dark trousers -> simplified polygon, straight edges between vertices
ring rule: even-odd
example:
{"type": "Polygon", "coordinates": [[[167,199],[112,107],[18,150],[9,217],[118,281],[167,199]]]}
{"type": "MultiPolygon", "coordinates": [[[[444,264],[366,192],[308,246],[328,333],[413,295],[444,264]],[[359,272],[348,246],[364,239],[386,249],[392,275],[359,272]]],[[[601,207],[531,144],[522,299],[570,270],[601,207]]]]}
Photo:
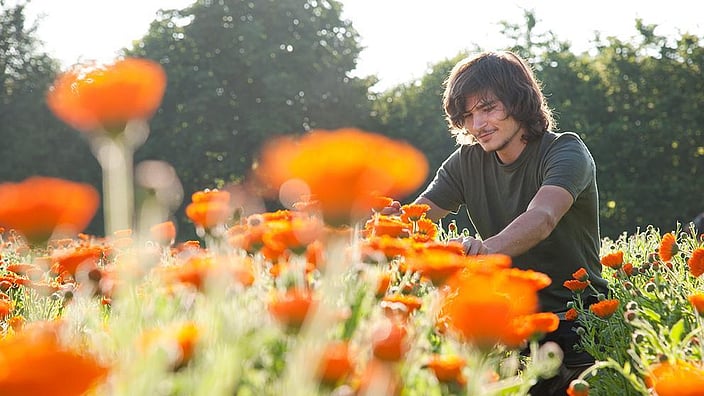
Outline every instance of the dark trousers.
{"type": "Polygon", "coordinates": [[[575,350],[575,346],[579,343],[580,338],[574,329],[578,326],[577,322],[561,320],[557,330],[551,333],[547,334],[541,343],[551,341],[557,343],[564,353],[563,361],[558,373],[554,377],[539,380],[530,390],[530,395],[535,396],[564,396],[571,381],[575,379],[585,370],[594,363],[594,358],[586,352],[575,350]]]}

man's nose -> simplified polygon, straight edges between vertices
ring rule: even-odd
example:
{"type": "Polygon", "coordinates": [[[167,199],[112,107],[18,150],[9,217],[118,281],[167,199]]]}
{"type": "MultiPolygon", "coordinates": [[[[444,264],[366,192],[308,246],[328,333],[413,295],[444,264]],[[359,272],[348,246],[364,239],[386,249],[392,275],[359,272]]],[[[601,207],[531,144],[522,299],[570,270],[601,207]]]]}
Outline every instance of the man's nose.
{"type": "Polygon", "coordinates": [[[477,130],[485,126],[486,124],[486,118],[484,115],[480,114],[475,114],[473,117],[473,130],[477,130]]]}

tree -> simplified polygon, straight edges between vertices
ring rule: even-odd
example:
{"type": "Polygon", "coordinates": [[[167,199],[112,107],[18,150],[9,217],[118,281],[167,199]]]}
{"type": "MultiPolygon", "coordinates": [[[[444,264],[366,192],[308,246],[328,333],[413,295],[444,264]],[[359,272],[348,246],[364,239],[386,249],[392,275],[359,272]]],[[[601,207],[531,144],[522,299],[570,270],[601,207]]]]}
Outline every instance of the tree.
{"type": "MultiPolygon", "coordinates": [[[[100,183],[100,173],[98,165],[85,142],[79,134],[57,120],[49,111],[45,103],[45,93],[58,72],[58,63],[42,51],[41,44],[35,37],[36,25],[28,26],[24,15],[26,3],[20,3],[10,7],[0,0],[0,135],[2,139],[0,146],[0,181],[19,181],[32,175],[50,176],[91,183],[99,189],[100,183]]],[[[89,231],[101,229],[101,219],[98,214],[90,226],[89,231]]]]}

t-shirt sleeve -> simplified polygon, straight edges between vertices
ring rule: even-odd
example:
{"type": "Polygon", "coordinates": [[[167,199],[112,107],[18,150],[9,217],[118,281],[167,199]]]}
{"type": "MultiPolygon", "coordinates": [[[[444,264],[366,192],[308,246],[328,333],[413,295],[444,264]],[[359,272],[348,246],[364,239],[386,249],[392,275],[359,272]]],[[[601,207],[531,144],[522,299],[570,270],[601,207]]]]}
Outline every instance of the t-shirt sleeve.
{"type": "Polygon", "coordinates": [[[462,179],[462,171],[461,146],[451,154],[442,164],[436,173],[434,178],[420,196],[430,200],[441,208],[454,213],[458,212],[459,208],[464,202],[464,197],[462,179]]]}
{"type": "Polygon", "coordinates": [[[553,142],[546,153],[542,185],[552,185],[564,188],[572,195],[575,200],[589,185],[594,176],[595,170],[594,160],[583,141],[575,133],[564,133],[553,142]]]}

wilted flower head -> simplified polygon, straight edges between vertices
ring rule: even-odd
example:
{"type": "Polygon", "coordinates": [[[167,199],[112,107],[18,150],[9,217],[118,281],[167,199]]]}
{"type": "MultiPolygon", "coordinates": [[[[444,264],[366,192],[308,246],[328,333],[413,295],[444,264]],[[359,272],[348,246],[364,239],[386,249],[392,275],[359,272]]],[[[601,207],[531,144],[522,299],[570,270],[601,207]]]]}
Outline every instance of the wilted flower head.
{"type": "Polygon", "coordinates": [[[48,106],[58,118],[74,128],[83,131],[95,131],[101,129],[114,133],[123,131],[127,122],[131,120],[147,120],[154,114],[160,105],[166,86],[166,75],[162,67],[157,63],[148,59],[126,58],[107,65],[79,65],[75,66],[57,78],[47,95],[48,106]]]}
{"type": "Polygon", "coordinates": [[[309,196],[318,202],[326,222],[333,225],[349,224],[367,215],[373,207],[378,207],[378,196],[391,196],[397,198],[413,191],[424,181],[428,170],[427,160],[421,152],[406,143],[390,139],[384,136],[352,128],[331,131],[315,129],[301,138],[283,137],[270,141],[264,148],[256,173],[260,180],[277,192],[286,182],[289,189],[295,187],[292,193],[300,197],[309,196]]]}

